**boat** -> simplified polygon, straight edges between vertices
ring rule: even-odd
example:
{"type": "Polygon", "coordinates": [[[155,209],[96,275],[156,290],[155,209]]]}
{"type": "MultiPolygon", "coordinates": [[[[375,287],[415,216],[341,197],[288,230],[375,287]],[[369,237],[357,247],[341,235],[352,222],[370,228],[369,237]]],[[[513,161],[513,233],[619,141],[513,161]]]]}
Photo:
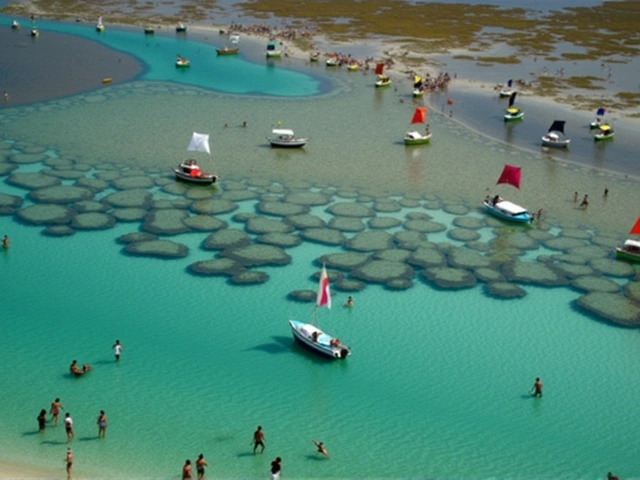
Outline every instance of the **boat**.
{"type": "Polygon", "coordinates": [[[505,112],[504,117],[504,121],[510,121],[519,120],[523,119],[524,113],[523,111],[513,106],[516,98],[517,92],[513,92],[510,97],[509,101],[509,105],[505,112]]]}
{"type": "Polygon", "coordinates": [[[352,62],[354,63],[350,63],[347,67],[349,72],[350,71],[358,71],[360,67],[360,65],[356,62],[352,62]]]}
{"type": "Polygon", "coordinates": [[[515,94],[515,92],[513,88],[513,80],[509,79],[506,86],[503,86],[499,92],[499,96],[502,98],[511,97],[514,92],[515,94]]]}
{"type": "Polygon", "coordinates": [[[98,21],[96,25],[96,30],[99,32],[103,32],[105,28],[104,23],[103,25],[102,17],[99,17],[98,21]]]}
{"type": "Polygon", "coordinates": [[[144,34],[147,35],[153,35],[155,31],[153,27],[149,26],[148,26],[144,28],[144,34]]]}
{"type": "Polygon", "coordinates": [[[277,58],[281,57],[282,53],[277,42],[273,41],[271,41],[267,44],[266,51],[266,56],[269,58],[277,58]]]}
{"type": "Polygon", "coordinates": [[[602,107],[599,107],[596,113],[596,118],[590,124],[590,129],[595,130],[593,129],[598,129],[602,123],[602,119],[606,113],[606,109],[602,107]]]}
{"type": "Polygon", "coordinates": [[[176,27],[176,33],[186,33],[187,29],[187,28],[183,23],[179,22],[176,27]]]}
{"type": "Polygon", "coordinates": [[[384,75],[384,62],[380,62],[376,64],[375,74],[377,75],[378,79],[375,83],[375,87],[377,88],[390,86],[392,82],[390,78],[384,75]]]}
{"type": "Polygon", "coordinates": [[[32,28],[31,31],[31,36],[34,37],[38,37],[39,35],[39,30],[35,28],[32,28]]]}
{"type": "Polygon", "coordinates": [[[424,84],[422,79],[419,75],[414,77],[413,86],[413,97],[420,97],[424,95],[424,84]]]}
{"type": "MultiPolygon", "coordinates": [[[[640,241],[632,239],[627,239],[624,243],[622,247],[616,247],[616,258],[622,260],[632,262],[640,262],[640,241]]],[[[629,233],[631,235],[640,236],[640,218],[639,216],[629,233]]]]}
{"type": "Polygon", "coordinates": [[[346,359],[351,353],[351,349],[337,338],[329,335],[319,328],[317,324],[317,309],[323,307],[331,308],[331,299],[329,285],[329,281],[324,264],[320,276],[317,298],[311,323],[307,323],[296,320],[290,319],[289,322],[294,338],[299,344],[314,352],[331,359],[346,359]]]}
{"type": "Polygon", "coordinates": [[[231,48],[225,46],[224,48],[217,48],[216,51],[218,56],[233,55],[237,55],[239,52],[239,47],[231,48]]]}
{"type": "Polygon", "coordinates": [[[178,56],[176,60],[175,65],[178,68],[183,68],[190,67],[190,61],[184,57],[180,56],[178,56]]]}
{"type": "Polygon", "coordinates": [[[542,136],[542,145],[547,147],[564,148],[568,147],[571,140],[566,138],[564,130],[565,121],[555,120],[550,127],[546,135],[542,136]]]}
{"type": "Polygon", "coordinates": [[[332,57],[328,59],[325,61],[327,67],[332,67],[339,66],[341,65],[339,59],[336,57],[332,57]]]}
{"type": "Polygon", "coordinates": [[[615,133],[612,127],[608,124],[601,124],[598,129],[598,132],[594,136],[594,141],[600,141],[609,140],[614,138],[615,133]]]}
{"type": "MultiPolygon", "coordinates": [[[[520,223],[530,223],[532,219],[531,214],[523,207],[512,202],[506,200],[502,197],[498,195],[491,197],[490,195],[485,198],[483,203],[489,213],[499,218],[510,221],[520,223]]],[[[520,189],[521,168],[506,164],[496,184],[508,184],[520,189]]]]}
{"type": "MultiPolygon", "coordinates": [[[[431,132],[429,127],[427,124],[424,135],[417,131],[409,131],[405,134],[404,139],[404,145],[417,145],[429,143],[431,136],[431,132]]],[[[417,107],[414,112],[411,122],[412,125],[419,124],[425,124],[427,112],[427,108],[421,107],[417,107]]]]}
{"type": "Polygon", "coordinates": [[[14,19],[13,21],[12,19],[11,28],[14,29],[19,29],[20,27],[20,23],[14,19]]]}
{"type": "Polygon", "coordinates": [[[318,62],[320,57],[320,53],[319,52],[315,52],[315,53],[310,54],[310,62],[318,62]]]}
{"type": "Polygon", "coordinates": [[[228,37],[230,42],[233,44],[238,44],[240,39],[240,35],[237,33],[230,33],[228,37]]]}
{"type": "Polygon", "coordinates": [[[285,129],[277,128],[272,130],[272,136],[266,138],[270,143],[272,147],[291,148],[299,148],[303,147],[308,142],[308,138],[297,138],[294,133],[292,129],[285,129]]]}
{"type": "MultiPolygon", "coordinates": [[[[180,163],[174,170],[177,180],[183,181],[196,184],[212,184],[217,182],[219,178],[217,175],[203,172],[195,159],[187,159],[180,163]]],[[[192,138],[187,148],[188,151],[201,151],[210,154],[209,139],[209,135],[193,132],[192,138]]]]}

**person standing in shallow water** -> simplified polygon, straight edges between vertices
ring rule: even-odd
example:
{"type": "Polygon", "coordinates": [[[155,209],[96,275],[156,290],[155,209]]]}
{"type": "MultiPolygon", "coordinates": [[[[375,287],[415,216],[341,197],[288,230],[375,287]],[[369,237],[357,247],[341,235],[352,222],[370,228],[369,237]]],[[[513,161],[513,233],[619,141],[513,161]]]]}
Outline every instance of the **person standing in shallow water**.
{"type": "Polygon", "coordinates": [[[258,426],[256,430],[253,435],[253,453],[255,454],[258,446],[262,447],[261,448],[261,453],[264,452],[265,447],[264,440],[264,433],[261,426],[258,426]]]}
{"type": "Polygon", "coordinates": [[[63,405],[60,402],[60,398],[56,398],[51,404],[50,411],[50,413],[52,416],[51,420],[54,427],[58,426],[57,425],[60,411],[64,409],[63,405]]]}
{"type": "Polygon", "coordinates": [[[73,453],[71,448],[67,448],[67,452],[64,460],[66,465],[67,479],[70,479],[71,477],[73,462],[73,453]]]}
{"type": "Polygon", "coordinates": [[[182,480],[188,480],[192,479],[192,471],[191,462],[188,458],[183,466],[182,473],[182,480]]]}
{"type": "Polygon", "coordinates": [[[531,395],[534,397],[542,397],[542,391],[543,385],[540,379],[541,378],[536,378],[534,385],[533,384],[531,395]]]}
{"type": "Polygon", "coordinates": [[[116,340],[114,346],[113,344],[112,348],[114,351],[114,356],[116,361],[119,361],[120,356],[123,350],[123,348],[119,340],[116,340]]]}
{"type": "Polygon", "coordinates": [[[106,434],[106,429],[108,425],[107,417],[106,416],[104,410],[100,410],[100,413],[97,420],[97,424],[99,428],[98,434],[98,438],[104,438],[106,434]]]}
{"type": "Polygon", "coordinates": [[[9,237],[6,235],[4,235],[3,240],[3,247],[4,249],[8,249],[9,247],[9,237]]]}
{"type": "Polygon", "coordinates": [[[208,464],[205,460],[203,455],[204,454],[200,453],[196,462],[196,466],[197,476],[198,480],[202,480],[204,478],[205,472],[205,466],[208,466],[208,464]]]}
{"type": "Polygon", "coordinates": [[[65,419],[64,419],[67,438],[67,442],[69,442],[74,438],[73,427],[73,421],[70,415],[71,414],[67,412],[65,415],[65,419]]]}
{"type": "Polygon", "coordinates": [[[270,470],[271,474],[271,479],[274,480],[278,480],[280,476],[281,472],[281,457],[277,457],[274,461],[271,462],[271,466],[270,470]]]}
{"type": "Polygon", "coordinates": [[[47,414],[45,409],[42,409],[39,414],[37,418],[39,427],[39,432],[43,432],[45,431],[46,423],[46,416],[47,414]]]}

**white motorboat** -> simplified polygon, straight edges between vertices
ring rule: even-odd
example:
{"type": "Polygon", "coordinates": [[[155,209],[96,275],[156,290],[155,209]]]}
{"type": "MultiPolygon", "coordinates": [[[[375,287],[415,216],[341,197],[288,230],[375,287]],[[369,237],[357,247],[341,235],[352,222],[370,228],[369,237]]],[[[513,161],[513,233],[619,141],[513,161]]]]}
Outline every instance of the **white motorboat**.
{"type": "Polygon", "coordinates": [[[291,148],[300,148],[305,146],[308,141],[308,138],[300,138],[296,137],[293,130],[289,129],[284,129],[278,128],[272,130],[272,136],[266,138],[270,143],[272,147],[291,148]]]}
{"type": "Polygon", "coordinates": [[[553,122],[546,135],[542,136],[542,145],[544,146],[558,148],[564,148],[568,147],[571,140],[566,138],[564,130],[565,121],[557,120],[553,122]]]}
{"type": "MultiPolygon", "coordinates": [[[[203,172],[195,159],[187,159],[180,163],[174,170],[176,179],[190,183],[199,184],[211,184],[215,183],[220,179],[217,175],[209,173],[203,172]]],[[[193,132],[192,138],[187,148],[188,151],[201,151],[210,154],[209,139],[209,135],[193,132]]]]}

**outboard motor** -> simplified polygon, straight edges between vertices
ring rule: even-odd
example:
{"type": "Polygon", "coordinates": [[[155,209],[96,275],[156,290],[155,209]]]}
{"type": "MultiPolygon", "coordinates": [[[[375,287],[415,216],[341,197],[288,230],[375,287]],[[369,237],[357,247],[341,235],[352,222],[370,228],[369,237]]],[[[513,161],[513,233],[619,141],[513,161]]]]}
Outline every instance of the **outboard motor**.
{"type": "Polygon", "coordinates": [[[349,352],[347,349],[343,348],[342,348],[340,352],[340,358],[344,359],[348,356],[349,352]]]}

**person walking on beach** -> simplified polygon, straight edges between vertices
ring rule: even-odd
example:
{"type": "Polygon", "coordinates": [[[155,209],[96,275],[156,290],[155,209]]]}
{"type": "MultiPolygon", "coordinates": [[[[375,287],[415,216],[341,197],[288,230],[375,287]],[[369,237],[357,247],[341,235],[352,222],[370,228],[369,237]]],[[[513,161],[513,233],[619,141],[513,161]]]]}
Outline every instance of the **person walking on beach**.
{"type": "Polygon", "coordinates": [[[108,425],[107,417],[106,416],[104,410],[100,410],[100,413],[97,419],[97,424],[99,428],[98,434],[98,438],[104,438],[106,434],[106,429],[108,425]]]}
{"type": "Polygon", "coordinates": [[[51,420],[54,427],[58,426],[57,425],[60,411],[64,409],[63,405],[60,402],[60,398],[56,398],[51,404],[50,411],[50,413],[52,416],[51,420]]]}
{"type": "Polygon", "coordinates": [[[203,455],[204,454],[200,453],[196,462],[196,466],[197,476],[198,480],[202,480],[204,478],[205,472],[205,466],[208,466],[208,464],[205,460],[203,455]]]}
{"type": "Polygon", "coordinates": [[[271,475],[271,479],[274,480],[278,480],[280,476],[281,472],[281,457],[277,457],[274,461],[271,462],[271,469],[270,467],[271,475]]]}
{"type": "Polygon", "coordinates": [[[123,348],[119,340],[116,340],[114,346],[113,344],[112,348],[114,351],[115,360],[118,361],[123,350],[123,348]]]}
{"type": "Polygon", "coordinates": [[[73,452],[71,448],[68,448],[67,451],[64,461],[66,465],[67,479],[71,479],[71,476],[73,464],[73,452]]]}
{"type": "Polygon", "coordinates": [[[543,385],[540,379],[541,378],[536,378],[535,382],[532,388],[531,395],[534,397],[542,397],[542,391],[543,385]]]}
{"type": "Polygon", "coordinates": [[[46,416],[47,414],[45,409],[42,409],[37,417],[39,429],[39,432],[44,432],[46,425],[46,416]]]}
{"type": "Polygon", "coordinates": [[[73,426],[73,422],[72,418],[68,412],[65,415],[65,419],[64,419],[67,438],[67,443],[71,441],[74,437],[73,426]]]}
{"type": "Polygon", "coordinates": [[[256,430],[253,435],[253,440],[252,442],[254,446],[253,449],[253,453],[255,454],[258,446],[262,447],[261,448],[261,453],[264,452],[265,447],[264,440],[264,433],[261,426],[258,426],[256,430]]]}
{"type": "Polygon", "coordinates": [[[586,206],[587,208],[589,203],[588,201],[588,194],[585,194],[583,199],[580,205],[581,208],[585,208],[586,210],[586,206]]]}
{"type": "Polygon", "coordinates": [[[192,471],[191,462],[188,458],[183,466],[182,473],[182,480],[188,480],[192,479],[192,471]]]}
{"type": "Polygon", "coordinates": [[[318,442],[314,440],[312,440],[312,442],[317,448],[317,452],[320,453],[326,457],[329,458],[330,456],[328,452],[324,446],[323,442],[318,442]]]}

